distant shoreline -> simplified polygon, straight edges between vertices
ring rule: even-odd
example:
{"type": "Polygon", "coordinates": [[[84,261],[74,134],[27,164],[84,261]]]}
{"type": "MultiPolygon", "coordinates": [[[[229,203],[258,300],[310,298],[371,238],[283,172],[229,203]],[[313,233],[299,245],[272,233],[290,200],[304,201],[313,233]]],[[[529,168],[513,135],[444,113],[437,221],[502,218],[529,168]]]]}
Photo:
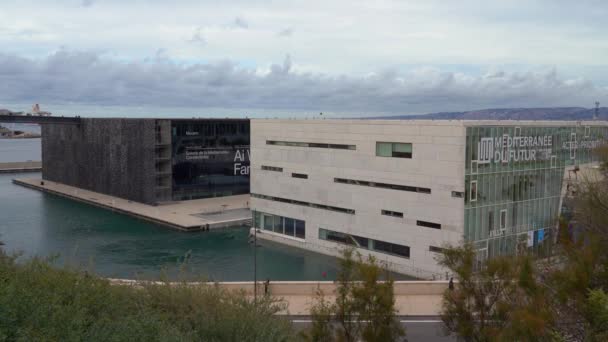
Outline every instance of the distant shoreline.
{"type": "Polygon", "coordinates": [[[22,136],[4,137],[0,137],[0,140],[16,140],[33,139],[37,139],[41,138],[41,135],[34,135],[30,136],[22,136]]]}
{"type": "Polygon", "coordinates": [[[41,138],[41,134],[36,132],[29,132],[22,130],[15,130],[4,127],[0,125],[0,139],[30,139],[41,138]]]}

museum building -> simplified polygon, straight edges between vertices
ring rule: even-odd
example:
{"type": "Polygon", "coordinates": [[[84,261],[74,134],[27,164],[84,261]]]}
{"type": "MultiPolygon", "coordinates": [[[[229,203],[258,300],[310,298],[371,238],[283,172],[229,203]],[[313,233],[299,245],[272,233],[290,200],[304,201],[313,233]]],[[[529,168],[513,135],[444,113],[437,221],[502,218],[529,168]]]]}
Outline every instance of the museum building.
{"type": "Polygon", "coordinates": [[[251,207],[259,237],[330,255],[337,255],[342,247],[348,246],[387,262],[391,269],[422,278],[438,277],[444,273],[435,260],[445,246],[469,242],[475,246],[479,263],[489,257],[540,249],[554,238],[562,200],[569,175],[580,168],[593,166],[592,149],[606,142],[608,127],[607,122],[394,120],[252,120],[251,207]]]}
{"type": "Polygon", "coordinates": [[[43,179],[143,203],[152,204],[175,201],[243,194],[249,194],[249,155],[250,123],[248,119],[141,119],[119,118],[82,118],[79,125],[42,125],[42,147],[43,179]]]}

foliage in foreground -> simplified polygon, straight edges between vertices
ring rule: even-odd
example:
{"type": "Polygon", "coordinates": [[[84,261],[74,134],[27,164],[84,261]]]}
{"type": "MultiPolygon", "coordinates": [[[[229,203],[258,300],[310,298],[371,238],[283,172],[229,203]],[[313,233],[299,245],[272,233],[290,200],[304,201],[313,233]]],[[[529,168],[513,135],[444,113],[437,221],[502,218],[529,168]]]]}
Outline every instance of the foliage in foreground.
{"type": "Polygon", "coordinates": [[[439,260],[440,264],[454,272],[458,281],[457,286],[444,292],[442,319],[448,330],[467,341],[552,341],[555,335],[552,329],[553,314],[547,305],[547,290],[536,281],[537,274],[530,257],[499,257],[490,259],[480,271],[474,271],[475,259],[474,247],[468,244],[463,246],[446,249],[439,260]]]}
{"type": "Polygon", "coordinates": [[[574,209],[573,220],[569,222],[561,221],[556,257],[549,260],[535,260],[530,256],[497,257],[489,260],[477,272],[473,272],[475,264],[475,252],[472,246],[446,248],[439,262],[455,274],[457,281],[456,289],[445,291],[442,317],[447,328],[465,341],[543,341],[608,341],[608,225],[608,145],[595,151],[600,160],[600,177],[584,178],[576,187],[572,201],[574,209]]]}
{"type": "Polygon", "coordinates": [[[6,255],[0,251],[0,341],[200,341],[291,341],[294,336],[289,322],[273,315],[285,308],[283,304],[268,297],[258,298],[257,305],[242,293],[230,292],[216,286],[189,286],[185,284],[174,285],[164,284],[159,285],[149,284],[138,287],[111,285],[109,281],[85,273],[51,267],[46,260],[32,259],[24,263],[16,263],[15,258],[6,255]]]}
{"type": "Polygon", "coordinates": [[[307,336],[309,340],[317,342],[326,341],[396,341],[405,336],[405,332],[396,317],[395,301],[393,286],[394,282],[387,269],[380,266],[374,257],[370,256],[364,260],[358,252],[355,259],[352,249],[345,249],[340,260],[340,270],[337,277],[335,299],[333,303],[327,300],[323,292],[319,290],[315,302],[311,308],[311,314],[313,322],[311,330],[307,336]]]}

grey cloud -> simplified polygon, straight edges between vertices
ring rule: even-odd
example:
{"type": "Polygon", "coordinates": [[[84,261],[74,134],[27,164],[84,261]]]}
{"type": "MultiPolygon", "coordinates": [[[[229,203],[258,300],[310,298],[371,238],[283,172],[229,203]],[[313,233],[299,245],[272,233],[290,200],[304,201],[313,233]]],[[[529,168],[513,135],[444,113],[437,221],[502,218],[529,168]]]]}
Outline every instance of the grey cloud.
{"type": "Polygon", "coordinates": [[[91,7],[95,2],[95,0],[82,0],[81,5],[84,7],[91,7]]]}
{"type": "Polygon", "coordinates": [[[365,115],[376,113],[402,114],[462,110],[497,107],[591,106],[595,100],[607,102],[608,90],[583,79],[569,80],[561,78],[556,71],[514,73],[501,71],[479,76],[445,72],[432,68],[424,68],[406,72],[391,70],[363,76],[333,75],[294,72],[290,55],[279,65],[272,65],[267,73],[240,67],[228,60],[209,64],[180,65],[166,59],[166,53],[159,49],[158,58],[139,63],[119,62],[91,52],[75,52],[63,49],[43,59],[30,59],[0,53],[0,101],[15,103],[72,103],[112,105],[190,106],[204,108],[233,108],[293,110],[354,113],[365,115]]]}
{"type": "Polygon", "coordinates": [[[156,50],[154,56],[154,61],[159,62],[167,62],[171,61],[169,59],[168,50],[164,48],[160,48],[156,50]]]}
{"type": "Polygon", "coordinates": [[[239,28],[245,29],[249,28],[249,26],[248,22],[244,19],[240,17],[236,17],[234,21],[234,25],[239,28]]]}
{"type": "Polygon", "coordinates": [[[272,64],[271,69],[272,74],[281,75],[288,75],[292,66],[291,57],[288,53],[285,58],[282,65],[272,64]]]}
{"type": "Polygon", "coordinates": [[[192,43],[202,45],[206,45],[207,43],[206,39],[204,37],[201,32],[202,29],[200,27],[196,29],[192,36],[188,41],[192,43]]]}
{"type": "Polygon", "coordinates": [[[283,37],[288,37],[292,36],[294,32],[293,28],[285,28],[277,33],[278,36],[283,37]]]}

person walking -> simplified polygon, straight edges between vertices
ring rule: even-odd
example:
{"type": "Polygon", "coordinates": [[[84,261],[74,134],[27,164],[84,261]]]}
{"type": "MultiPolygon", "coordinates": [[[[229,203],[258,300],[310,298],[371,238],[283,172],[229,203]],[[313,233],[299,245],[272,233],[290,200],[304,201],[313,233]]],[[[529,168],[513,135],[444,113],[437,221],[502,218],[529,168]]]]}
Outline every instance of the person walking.
{"type": "Polygon", "coordinates": [[[269,290],[270,280],[268,277],[264,284],[264,294],[267,295],[268,295],[269,290]]]}

